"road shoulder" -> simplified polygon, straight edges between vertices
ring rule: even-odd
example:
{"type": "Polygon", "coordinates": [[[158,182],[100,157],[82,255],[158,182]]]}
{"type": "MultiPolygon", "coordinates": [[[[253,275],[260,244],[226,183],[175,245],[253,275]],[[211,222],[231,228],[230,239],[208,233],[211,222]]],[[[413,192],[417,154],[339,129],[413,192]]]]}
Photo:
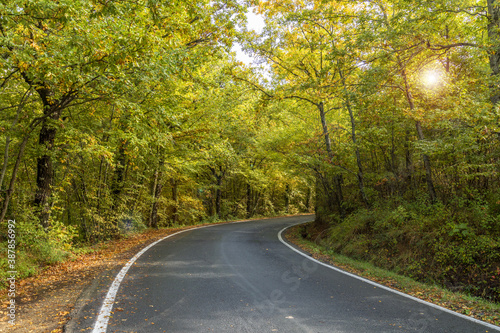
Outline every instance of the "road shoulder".
{"type": "Polygon", "coordinates": [[[301,224],[286,229],[283,233],[283,239],[289,244],[315,259],[326,264],[334,266],[344,271],[361,277],[377,283],[397,291],[472,318],[483,321],[489,324],[497,325],[494,328],[500,331],[500,305],[492,304],[474,297],[470,297],[457,293],[450,292],[436,286],[430,286],[376,267],[370,264],[357,261],[333,253],[325,248],[304,239],[300,235],[300,230],[301,224]]]}

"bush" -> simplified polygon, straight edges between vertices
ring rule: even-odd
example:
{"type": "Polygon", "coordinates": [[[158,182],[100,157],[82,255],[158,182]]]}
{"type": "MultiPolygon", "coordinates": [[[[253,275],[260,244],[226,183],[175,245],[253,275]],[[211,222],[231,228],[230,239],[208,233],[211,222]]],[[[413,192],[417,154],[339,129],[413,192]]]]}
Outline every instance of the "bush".
{"type": "MultiPolygon", "coordinates": [[[[51,226],[48,230],[44,230],[35,218],[27,221],[20,221],[16,223],[16,256],[15,271],[17,271],[17,278],[24,278],[32,275],[45,266],[63,261],[71,255],[72,241],[77,235],[76,229],[66,226],[61,223],[56,221],[52,221],[51,226]]],[[[2,280],[2,287],[6,287],[6,277],[7,271],[12,271],[8,265],[7,246],[7,242],[3,242],[0,254],[0,277],[2,280]]]]}

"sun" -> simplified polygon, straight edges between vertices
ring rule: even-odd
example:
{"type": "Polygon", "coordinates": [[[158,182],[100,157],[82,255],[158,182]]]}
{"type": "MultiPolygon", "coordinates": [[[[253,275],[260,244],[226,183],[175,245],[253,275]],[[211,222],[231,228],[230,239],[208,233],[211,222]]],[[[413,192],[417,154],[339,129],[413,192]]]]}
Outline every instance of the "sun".
{"type": "Polygon", "coordinates": [[[441,77],[440,73],[435,70],[429,70],[425,72],[423,76],[424,84],[428,87],[434,87],[440,82],[441,78],[441,77]]]}

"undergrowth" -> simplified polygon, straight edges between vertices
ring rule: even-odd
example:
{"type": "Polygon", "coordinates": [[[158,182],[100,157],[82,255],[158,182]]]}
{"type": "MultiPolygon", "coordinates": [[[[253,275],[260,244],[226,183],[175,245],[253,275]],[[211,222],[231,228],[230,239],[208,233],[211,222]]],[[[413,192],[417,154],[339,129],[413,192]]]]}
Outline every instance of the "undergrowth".
{"type": "Polygon", "coordinates": [[[286,235],[287,239],[313,255],[316,259],[324,261],[344,270],[421,299],[449,309],[496,325],[500,325],[500,304],[489,302],[479,297],[472,296],[457,292],[452,292],[434,284],[419,282],[414,279],[377,266],[369,262],[354,259],[351,257],[339,254],[331,249],[310,240],[303,238],[305,232],[314,230],[314,224],[295,226],[289,230],[286,235]]]}
{"type": "MultiPolygon", "coordinates": [[[[28,213],[15,221],[15,258],[9,256],[8,239],[1,239],[0,262],[0,288],[7,288],[7,278],[11,277],[13,270],[17,280],[36,275],[48,266],[74,258],[78,255],[95,251],[95,243],[82,242],[80,235],[76,227],[65,225],[61,222],[52,220],[49,228],[45,229],[42,227],[35,216],[28,213]]],[[[127,215],[123,215],[120,220],[115,237],[127,237],[133,234],[144,231],[146,228],[136,216],[127,215]]],[[[1,229],[6,229],[7,224],[1,226],[1,229]]],[[[2,234],[7,235],[6,231],[2,230],[2,234]]],[[[97,244],[104,244],[103,240],[97,244]]]]}
{"type": "Polygon", "coordinates": [[[358,209],[342,220],[334,216],[330,216],[330,225],[322,230],[313,224],[303,231],[303,235],[328,249],[355,259],[367,261],[375,265],[415,279],[423,282],[440,285],[454,291],[458,291],[500,303],[500,201],[451,199],[448,204],[430,204],[424,200],[408,202],[403,201],[377,204],[370,208],[358,209]]]}

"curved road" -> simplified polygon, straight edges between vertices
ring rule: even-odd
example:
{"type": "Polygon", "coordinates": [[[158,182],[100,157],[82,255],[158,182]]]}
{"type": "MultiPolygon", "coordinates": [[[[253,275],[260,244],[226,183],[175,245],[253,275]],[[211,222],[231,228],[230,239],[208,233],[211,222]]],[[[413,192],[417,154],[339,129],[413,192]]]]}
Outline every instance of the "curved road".
{"type": "MultiPolygon", "coordinates": [[[[327,267],[293,251],[278,239],[278,233],[284,228],[297,223],[311,220],[312,216],[300,216],[221,225],[193,230],[178,234],[162,241],[148,250],[133,264],[120,285],[106,332],[287,332],[357,332],[447,332],[454,333],[493,332],[500,329],[491,325],[487,326],[449,313],[357,279],[327,267]]],[[[99,291],[88,305],[82,309],[72,325],[75,332],[92,326],[106,293],[99,291]]]]}

